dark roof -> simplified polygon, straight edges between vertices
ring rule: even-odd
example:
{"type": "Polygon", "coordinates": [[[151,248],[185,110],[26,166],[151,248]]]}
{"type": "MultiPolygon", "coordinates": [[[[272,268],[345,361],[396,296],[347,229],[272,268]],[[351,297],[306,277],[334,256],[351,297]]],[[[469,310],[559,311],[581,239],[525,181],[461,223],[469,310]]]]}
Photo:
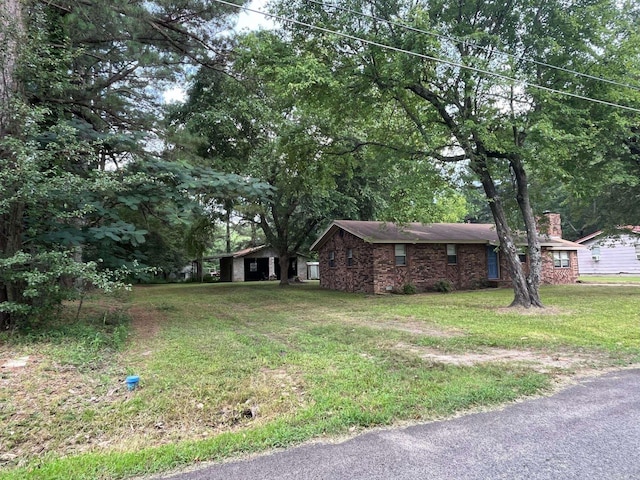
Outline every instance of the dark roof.
{"type": "MultiPolygon", "coordinates": [[[[434,223],[430,224],[414,223],[399,225],[387,222],[340,220],[335,220],[311,247],[311,250],[317,250],[336,232],[341,229],[354,235],[369,243],[445,243],[468,244],[472,243],[498,245],[499,241],[495,226],[491,224],[456,223],[434,223]]],[[[582,247],[572,242],[543,235],[540,236],[541,245],[555,249],[574,250],[582,247]]],[[[524,245],[527,241],[521,241],[520,243],[524,245]]]]}
{"type": "MultiPolygon", "coordinates": [[[[249,247],[232,253],[226,254],[222,254],[211,258],[239,258],[270,248],[270,245],[261,245],[254,247],[249,247]]],[[[296,256],[307,257],[307,255],[302,254],[296,251],[296,256]]]]}
{"type": "Polygon", "coordinates": [[[261,245],[254,247],[250,247],[231,253],[225,254],[221,254],[210,258],[238,258],[243,257],[250,254],[258,252],[268,247],[267,245],[261,245]]]}

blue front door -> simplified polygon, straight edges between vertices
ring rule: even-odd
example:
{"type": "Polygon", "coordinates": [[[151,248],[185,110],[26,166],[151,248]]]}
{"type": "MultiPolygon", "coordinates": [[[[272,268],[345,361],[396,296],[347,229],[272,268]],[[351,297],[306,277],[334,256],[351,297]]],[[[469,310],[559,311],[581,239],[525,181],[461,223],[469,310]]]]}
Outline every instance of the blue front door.
{"type": "Polygon", "coordinates": [[[488,279],[499,279],[499,271],[498,254],[494,246],[488,246],[487,251],[488,279]]]}

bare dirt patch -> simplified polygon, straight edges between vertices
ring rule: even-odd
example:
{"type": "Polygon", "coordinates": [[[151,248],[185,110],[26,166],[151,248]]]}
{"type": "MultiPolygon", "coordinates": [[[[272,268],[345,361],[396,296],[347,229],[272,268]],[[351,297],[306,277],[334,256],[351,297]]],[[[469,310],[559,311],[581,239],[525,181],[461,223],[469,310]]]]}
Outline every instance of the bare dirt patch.
{"type": "Polygon", "coordinates": [[[412,317],[398,317],[389,319],[376,320],[357,318],[344,319],[345,322],[382,330],[394,330],[431,337],[450,338],[458,336],[464,336],[465,332],[460,329],[442,327],[425,321],[421,321],[412,317]]]}
{"type": "Polygon", "coordinates": [[[149,340],[155,337],[160,331],[167,321],[166,316],[157,311],[158,310],[140,306],[133,306],[128,311],[131,318],[133,334],[139,340],[149,340]]]}
{"type": "Polygon", "coordinates": [[[560,370],[584,370],[589,369],[595,365],[604,363],[604,359],[594,354],[585,354],[576,352],[548,353],[538,351],[494,348],[487,348],[477,352],[451,353],[444,352],[436,348],[418,346],[399,343],[394,348],[416,355],[422,359],[436,363],[459,366],[472,366],[484,363],[506,362],[513,363],[529,363],[534,365],[536,369],[542,373],[560,370]]]}
{"type": "Polygon", "coordinates": [[[524,316],[532,315],[539,316],[550,316],[569,315],[573,312],[556,307],[535,308],[513,307],[502,307],[495,310],[498,314],[516,314],[524,316]]]}

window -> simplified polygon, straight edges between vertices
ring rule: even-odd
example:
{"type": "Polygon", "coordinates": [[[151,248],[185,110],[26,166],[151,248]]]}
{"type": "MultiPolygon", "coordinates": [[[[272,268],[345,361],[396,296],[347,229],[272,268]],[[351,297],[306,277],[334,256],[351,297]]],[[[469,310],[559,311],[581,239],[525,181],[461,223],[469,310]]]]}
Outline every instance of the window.
{"type": "Polygon", "coordinates": [[[527,255],[525,247],[519,247],[518,250],[518,256],[521,263],[526,263],[527,261],[527,255]]]}
{"type": "Polygon", "coordinates": [[[352,249],[348,249],[347,252],[347,266],[349,266],[349,267],[353,265],[353,253],[352,249]]]}
{"type": "Polygon", "coordinates": [[[329,266],[331,267],[335,267],[335,251],[330,251],[329,254],[329,266]]]}
{"type": "Polygon", "coordinates": [[[635,251],[637,260],[640,260],[640,244],[636,244],[635,247],[635,251]]]}
{"type": "Polygon", "coordinates": [[[448,264],[453,265],[457,264],[457,249],[455,244],[447,244],[446,248],[447,252],[447,262],[448,264]]]}
{"type": "Polygon", "coordinates": [[[569,257],[569,253],[566,251],[553,251],[554,268],[567,268],[570,266],[569,257]]]}
{"type": "Polygon", "coordinates": [[[406,264],[406,246],[403,244],[396,244],[395,247],[395,265],[398,266],[405,266],[406,264]]]}
{"type": "Polygon", "coordinates": [[[598,246],[593,246],[591,249],[591,255],[593,260],[595,261],[599,261],[600,259],[600,247],[598,246]]]}

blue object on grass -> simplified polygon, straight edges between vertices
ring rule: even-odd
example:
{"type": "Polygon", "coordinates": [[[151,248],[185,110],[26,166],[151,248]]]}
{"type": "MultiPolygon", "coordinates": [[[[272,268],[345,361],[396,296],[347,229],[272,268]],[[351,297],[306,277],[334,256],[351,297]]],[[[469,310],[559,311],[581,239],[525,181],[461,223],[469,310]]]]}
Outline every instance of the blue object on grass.
{"type": "Polygon", "coordinates": [[[134,390],[137,386],[139,382],[139,376],[135,375],[131,376],[126,377],[126,382],[128,390],[134,390]]]}

